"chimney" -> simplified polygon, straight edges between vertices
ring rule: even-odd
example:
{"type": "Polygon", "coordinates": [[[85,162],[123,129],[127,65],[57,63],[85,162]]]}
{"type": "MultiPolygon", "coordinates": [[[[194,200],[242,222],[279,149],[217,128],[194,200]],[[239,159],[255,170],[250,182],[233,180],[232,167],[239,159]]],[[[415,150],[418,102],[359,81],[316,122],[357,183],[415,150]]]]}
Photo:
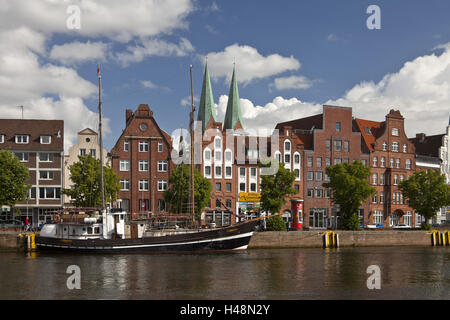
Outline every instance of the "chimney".
{"type": "Polygon", "coordinates": [[[418,133],[417,135],[416,133],[416,138],[419,142],[423,142],[425,138],[426,134],[425,136],[425,133],[418,133]]]}
{"type": "Polygon", "coordinates": [[[126,109],[126,125],[127,125],[129,120],[132,116],[133,113],[131,109],[126,109]]]}

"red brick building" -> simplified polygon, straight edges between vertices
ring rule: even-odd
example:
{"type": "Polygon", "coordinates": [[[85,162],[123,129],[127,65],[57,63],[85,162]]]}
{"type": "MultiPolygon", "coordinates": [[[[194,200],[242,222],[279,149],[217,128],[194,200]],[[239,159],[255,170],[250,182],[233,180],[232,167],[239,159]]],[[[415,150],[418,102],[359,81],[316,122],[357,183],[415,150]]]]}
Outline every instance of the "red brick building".
{"type": "Polygon", "coordinates": [[[403,223],[408,225],[414,227],[415,223],[415,216],[412,209],[407,204],[405,198],[398,188],[398,183],[412,175],[415,169],[415,149],[414,144],[409,141],[405,133],[404,126],[404,118],[398,110],[390,110],[385,121],[381,122],[370,121],[361,119],[354,119],[354,127],[361,133],[362,139],[361,143],[362,153],[369,155],[369,162],[372,173],[370,179],[371,185],[376,189],[376,193],[370,201],[369,209],[368,224],[381,224],[387,227],[403,223]]]}
{"type": "MultiPolygon", "coordinates": [[[[0,149],[8,150],[14,153],[25,165],[29,170],[29,180],[26,182],[32,186],[28,193],[27,200],[17,204],[16,206],[20,211],[20,216],[14,218],[24,221],[27,216],[32,226],[37,226],[53,219],[54,211],[62,208],[63,202],[61,191],[64,187],[64,177],[63,173],[64,163],[64,122],[61,120],[35,120],[27,119],[23,120],[13,119],[0,119],[0,149]]],[[[8,218],[12,218],[12,214],[8,218]]]]}
{"type": "Polygon", "coordinates": [[[121,186],[119,206],[123,209],[131,213],[133,218],[148,216],[149,212],[158,213],[167,212],[167,207],[162,195],[167,188],[170,174],[174,166],[170,158],[172,147],[171,137],[159,127],[148,105],[142,103],[135,112],[127,108],[125,115],[125,128],[110,153],[112,168],[121,178],[121,186]]]}
{"type": "MultiPolygon", "coordinates": [[[[329,189],[324,188],[322,184],[329,180],[324,170],[328,166],[346,162],[351,163],[357,159],[368,164],[368,155],[361,154],[361,134],[353,129],[352,116],[352,109],[347,107],[340,107],[323,105],[323,113],[316,115],[277,124],[276,129],[291,127],[293,132],[304,145],[301,154],[302,161],[301,178],[304,195],[304,227],[321,228],[334,227],[338,212],[331,202],[329,189]]],[[[367,214],[368,206],[363,206],[360,210],[361,219],[367,214]]]]}

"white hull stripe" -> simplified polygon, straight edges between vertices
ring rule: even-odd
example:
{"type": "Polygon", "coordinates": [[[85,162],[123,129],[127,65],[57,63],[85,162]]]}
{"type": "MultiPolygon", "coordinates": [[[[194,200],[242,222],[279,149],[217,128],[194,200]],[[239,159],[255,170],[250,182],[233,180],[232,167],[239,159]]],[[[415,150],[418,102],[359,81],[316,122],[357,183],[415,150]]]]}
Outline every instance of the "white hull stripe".
{"type": "MultiPolygon", "coordinates": [[[[194,241],[186,242],[168,243],[152,244],[132,245],[128,246],[124,245],[125,246],[91,247],[67,246],[63,245],[43,244],[37,244],[40,246],[55,247],[62,248],[85,249],[101,250],[108,249],[127,249],[140,248],[151,247],[172,246],[183,245],[203,243],[214,242],[242,238],[246,237],[250,237],[253,235],[253,231],[248,233],[231,236],[213,239],[194,241]]],[[[241,249],[248,246],[243,246],[238,248],[234,248],[233,250],[241,249]]]]}

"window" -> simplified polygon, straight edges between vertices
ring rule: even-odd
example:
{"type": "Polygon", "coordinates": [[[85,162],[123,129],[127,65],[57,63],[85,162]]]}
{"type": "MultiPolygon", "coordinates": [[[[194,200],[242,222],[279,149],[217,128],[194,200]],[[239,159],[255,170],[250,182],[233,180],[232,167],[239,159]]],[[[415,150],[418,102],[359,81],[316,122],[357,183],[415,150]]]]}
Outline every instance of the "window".
{"type": "Polygon", "coordinates": [[[331,166],[331,158],[330,157],[326,157],[326,166],[328,166],[326,167],[331,166]]]}
{"type": "Polygon", "coordinates": [[[225,150],[225,161],[227,162],[231,162],[232,160],[232,155],[231,151],[227,150],[226,152],[225,150]]]}
{"type": "Polygon", "coordinates": [[[80,156],[85,156],[86,154],[86,149],[82,148],[81,150],[80,148],[80,156]]]}
{"type": "Polygon", "coordinates": [[[373,167],[377,167],[378,162],[378,158],[376,157],[377,156],[373,157],[373,167]]]}
{"type": "Polygon", "coordinates": [[[341,123],[340,122],[336,122],[336,131],[340,131],[341,129],[341,123]]]}
{"type": "Polygon", "coordinates": [[[377,203],[377,193],[375,193],[372,198],[372,203],[377,203]]]}
{"type": "Polygon", "coordinates": [[[400,160],[398,157],[396,160],[396,168],[400,168],[400,160]]]}
{"type": "Polygon", "coordinates": [[[226,192],[231,192],[231,183],[226,183],[226,192]]]}
{"type": "Polygon", "coordinates": [[[344,152],[349,152],[349,141],[344,141],[344,152]]]}
{"type": "Polygon", "coordinates": [[[123,179],[120,181],[121,187],[121,191],[128,191],[130,186],[129,180],[127,179],[123,179]]]}
{"type": "Polygon", "coordinates": [[[299,194],[300,189],[298,188],[300,188],[298,184],[296,184],[295,183],[294,188],[297,194],[298,192],[299,194]]]}
{"type": "Polygon", "coordinates": [[[337,164],[341,164],[342,161],[341,158],[334,158],[334,164],[336,165],[337,164]]]}
{"type": "Polygon", "coordinates": [[[221,149],[222,145],[221,139],[220,137],[216,137],[215,140],[215,146],[214,144],[215,149],[221,149]]]}
{"type": "Polygon", "coordinates": [[[215,169],[215,176],[217,177],[221,177],[222,173],[222,167],[220,166],[216,166],[215,169]]]}
{"type": "Polygon", "coordinates": [[[312,181],[314,176],[314,172],[312,171],[308,171],[307,177],[308,181],[312,181]]]}
{"type": "Polygon", "coordinates": [[[29,160],[29,153],[23,152],[16,152],[14,153],[17,158],[22,162],[28,162],[29,160]]]}
{"type": "Polygon", "coordinates": [[[275,151],[275,158],[276,158],[278,162],[281,162],[281,153],[277,151],[276,153],[275,151]]]}
{"type": "Polygon", "coordinates": [[[384,185],[385,183],[385,177],[384,173],[380,173],[380,185],[384,185]]]}
{"type": "Polygon", "coordinates": [[[205,150],[204,153],[204,157],[205,161],[210,161],[211,159],[211,151],[209,150],[205,150]]]}
{"type": "Polygon", "coordinates": [[[361,161],[363,165],[363,166],[367,166],[367,160],[366,159],[362,159],[361,161]]]}
{"type": "Polygon", "coordinates": [[[158,142],[158,152],[161,152],[159,153],[163,152],[163,143],[162,142],[158,142]]]}
{"type": "Polygon", "coordinates": [[[149,164],[148,160],[139,160],[139,171],[148,171],[149,169],[149,164]]]}
{"type": "Polygon", "coordinates": [[[226,207],[231,208],[231,206],[232,204],[230,199],[227,199],[226,202],[226,207]]]}
{"type": "Polygon", "coordinates": [[[349,163],[349,158],[344,158],[343,162],[344,160],[344,163],[349,163]]]}
{"type": "Polygon", "coordinates": [[[42,180],[53,180],[54,178],[54,172],[52,171],[40,171],[39,174],[39,179],[42,180]]]}
{"type": "Polygon", "coordinates": [[[149,150],[149,142],[147,141],[139,141],[139,152],[148,152],[149,150]]]}
{"type": "Polygon", "coordinates": [[[250,192],[256,192],[257,188],[256,187],[256,183],[250,183],[250,192]]]}
{"type": "Polygon", "coordinates": [[[127,152],[129,151],[129,141],[127,140],[125,141],[124,142],[124,151],[127,152]]]}
{"type": "Polygon", "coordinates": [[[240,177],[245,177],[246,175],[246,169],[242,167],[239,169],[240,177]]]}
{"type": "Polygon", "coordinates": [[[411,160],[410,159],[406,159],[405,165],[406,169],[411,169],[411,160]]]}
{"type": "Polygon", "coordinates": [[[394,168],[394,158],[390,158],[390,168],[394,168]]]}
{"type": "Polygon", "coordinates": [[[120,160],[120,171],[129,171],[130,169],[130,164],[129,160],[120,160]]]}
{"type": "Polygon", "coordinates": [[[330,198],[331,196],[331,189],[327,188],[326,190],[325,188],[325,198],[330,198]]]}
{"type": "Polygon", "coordinates": [[[31,188],[27,191],[27,199],[36,199],[36,187],[33,187],[31,188]]]}
{"type": "Polygon", "coordinates": [[[315,190],[311,189],[307,189],[307,196],[309,197],[313,197],[313,191],[315,190]]]}
{"type": "Polygon", "coordinates": [[[381,158],[381,165],[380,165],[383,169],[385,166],[385,158],[383,155],[381,158]]]}
{"type": "Polygon", "coordinates": [[[210,178],[211,174],[211,166],[205,166],[205,176],[209,176],[210,178]]]}
{"type": "Polygon", "coordinates": [[[216,183],[216,191],[219,192],[221,191],[221,183],[216,183]]]}
{"type": "Polygon", "coordinates": [[[394,185],[398,185],[398,175],[396,174],[394,174],[394,179],[393,183],[394,185]]]}
{"type": "Polygon", "coordinates": [[[403,144],[403,153],[407,153],[407,145],[405,144],[403,144]]]}
{"type": "Polygon", "coordinates": [[[294,164],[300,164],[300,155],[299,154],[295,154],[294,157],[294,164]]]}
{"type": "Polygon", "coordinates": [[[318,198],[322,198],[323,196],[323,190],[321,189],[316,189],[316,197],[318,198]]]}
{"type": "Polygon", "coordinates": [[[373,185],[377,185],[378,175],[377,173],[373,173],[372,179],[372,183],[373,185]]]}
{"type": "Polygon", "coordinates": [[[167,180],[158,180],[158,191],[166,191],[167,189],[168,184],[167,180]]]}
{"type": "Polygon", "coordinates": [[[383,204],[384,202],[384,193],[382,190],[380,193],[380,204],[383,204]]]}
{"type": "Polygon", "coordinates": [[[139,181],[139,191],[148,191],[148,185],[149,187],[148,179],[142,179],[140,180],[139,181]]]}
{"type": "Polygon", "coordinates": [[[47,135],[42,135],[44,136],[40,136],[40,143],[43,144],[51,144],[51,136],[47,135]]]}
{"type": "Polygon", "coordinates": [[[15,138],[15,143],[18,144],[28,144],[29,142],[29,136],[27,135],[16,135],[15,138]]]}
{"type": "Polygon", "coordinates": [[[221,162],[222,158],[222,154],[221,151],[216,151],[215,154],[215,161],[217,162],[221,162]]]}
{"type": "Polygon", "coordinates": [[[300,169],[294,169],[295,177],[298,181],[300,178],[300,169]]]}
{"type": "Polygon", "coordinates": [[[387,144],[385,140],[382,145],[383,151],[387,151],[387,144]]]}
{"type": "Polygon", "coordinates": [[[312,156],[308,156],[307,159],[307,165],[308,167],[312,167],[313,159],[313,157],[312,156]]]}
{"type": "Polygon", "coordinates": [[[397,142],[392,142],[392,151],[394,152],[398,152],[399,150],[399,143],[397,142]]]}
{"type": "Polygon", "coordinates": [[[392,135],[395,136],[399,136],[399,132],[398,128],[392,128],[392,135]]]}
{"type": "Polygon", "coordinates": [[[168,161],[166,160],[161,160],[159,161],[158,162],[158,172],[167,172],[168,170],[168,161]]]}
{"type": "Polygon", "coordinates": [[[404,175],[400,175],[400,181],[401,183],[404,179],[404,175]]]}
{"type": "Polygon", "coordinates": [[[329,151],[331,150],[331,142],[328,138],[326,141],[326,150],[329,151]]]}
{"type": "Polygon", "coordinates": [[[91,156],[95,158],[96,156],[96,149],[90,149],[90,152],[91,156]]]}
{"type": "Polygon", "coordinates": [[[320,157],[316,157],[316,166],[317,168],[321,168],[322,166],[322,158],[320,157]]]}
{"type": "Polygon", "coordinates": [[[41,153],[40,152],[39,157],[40,162],[53,162],[54,158],[54,154],[52,153],[41,153]]]}
{"type": "Polygon", "coordinates": [[[230,166],[226,166],[225,169],[225,176],[228,178],[232,177],[232,167],[230,166]]]}
{"type": "Polygon", "coordinates": [[[289,151],[291,150],[290,146],[291,148],[291,145],[289,141],[285,141],[284,146],[284,151],[287,152],[285,151],[289,151]]]}
{"type": "Polygon", "coordinates": [[[50,187],[40,187],[39,190],[40,193],[39,198],[42,199],[60,199],[60,188],[50,187]]]}
{"type": "Polygon", "coordinates": [[[252,177],[256,177],[257,173],[257,172],[256,168],[250,168],[250,176],[252,177]]]}
{"type": "Polygon", "coordinates": [[[342,141],[339,140],[335,140],[334,143],[334,150],[337,151],[341,151],[342,149],[342,141]]]}
{"type": "Polygon", "coordinates": [[[166,212],[167,208],[166,207],[166,203],[164,199],[158,199],[158,208],[159,212],[166,212]]]}
{"type": "Polygon", "coordinates": [[[373,223],[377,225],[382,225],[383,223],[383,211],[377,210],[374,211],[373,223]]]}
{"type": "Polygon", "coordinates": [[[245,183],[240,183],[239,188],[240,192],[245,192],[246,188],[246,187],[245,183]]]}
{"type": "Polygon", "coordinates": [[[290,163],[290,154],[285,154],[285,161],[283,162],[287,163],[290,163]]]}
{"type": "Polygon", "coordinates": [[[322,181],[323,177],[323,173],[322,171],[318,171],[317,173],[316,171],[316,181],[322,181]]]}
{"type": "Polygon", "coordinates": [[[145,211],[149,209],[149,200],[147,199],[139,199],[139,205],[140,211],[145,211]]]}
{"type": "Polygon", "coordinates": [[[1,134],[0,137],[0,143],[3,144],[4,143],[4,139],[5,135],[1,134]]]}

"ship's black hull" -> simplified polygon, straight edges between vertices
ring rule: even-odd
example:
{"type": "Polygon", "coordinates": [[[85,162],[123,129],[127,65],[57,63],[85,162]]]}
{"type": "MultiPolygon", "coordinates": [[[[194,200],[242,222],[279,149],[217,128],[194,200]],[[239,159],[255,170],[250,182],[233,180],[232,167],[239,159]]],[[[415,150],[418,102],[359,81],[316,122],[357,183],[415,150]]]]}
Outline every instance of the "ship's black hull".
{"type": "Polygon", "coordinates": [[[39,250],[52,251],[62,251],[98,253],[150,252],[178,252],[201,251],[212,251],[235,250],[246,249],[249,243],[257,221],[249,221],[227,227],[201,231],[197,232],[153,237],[147,237],[136,239],[90,239],[86,240],[53,238],[36,236],[36,245],[39,250]]]}

